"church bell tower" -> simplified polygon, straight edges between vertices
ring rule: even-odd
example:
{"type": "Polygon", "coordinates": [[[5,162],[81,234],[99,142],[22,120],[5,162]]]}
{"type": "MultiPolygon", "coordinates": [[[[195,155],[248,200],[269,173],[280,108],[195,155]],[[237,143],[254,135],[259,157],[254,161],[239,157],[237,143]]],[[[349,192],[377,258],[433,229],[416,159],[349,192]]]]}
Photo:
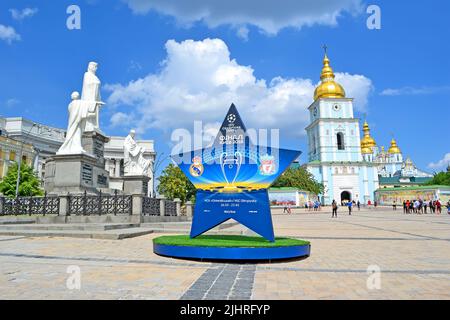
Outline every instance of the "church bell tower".
{"type": "Polygon", "coordinates": [[[364,161],[361,150],[361,144],[359,119],[354,118],[353,99],[347,97],[344,88],[337,82],[325,48],[322,71],[320,77],[321,81],[314,93],[314,101],[308,108],[310,115],[310,125],[306,128],[309,146],[308,155],[308,169],[314,176],[316,180],[324,185],[325,189],[322,199],[322,203],[329,204],[335,199],[338,203],[343,201],[358,200],[363,203],[374,199],[374,192],[378,185],[378,174],[375,165],[364,161]]]}

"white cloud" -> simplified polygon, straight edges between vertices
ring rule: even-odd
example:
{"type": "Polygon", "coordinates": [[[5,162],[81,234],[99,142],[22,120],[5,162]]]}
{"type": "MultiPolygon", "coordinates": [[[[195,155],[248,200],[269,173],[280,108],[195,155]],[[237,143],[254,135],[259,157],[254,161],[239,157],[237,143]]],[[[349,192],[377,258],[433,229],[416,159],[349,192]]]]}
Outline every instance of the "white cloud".
{"type": "Polygon", "coordinates": [[[20,102],[21,101],[15,98],[11,98],[5,101],[7,102],[5,103],[7,107],[12,107],[18,105],[20,102]]]}
{"type": "MultiPolygon", "coordinates": [[[[240,65],[235,59],[231,59],[227,45],[221,39],[206,39],[202,41],[185,40],[181,43],[169,39],[166,44],[167,55],[160,72],[132,81],[126,85],[111,84],[104,87],[111,92],[108,101],[109,106],[116,110],[117,114],[112,120],[117,126],[123,121],[118,121],[123,115],[124,110],[134,116],[128,118],[141,134],[151,128],[169,131],[178,128],[191,128],[194,120],[202,120],[204,124],[213,123],[222,119],[231,103],[235,103],[249,128],[281,128],[283,135],[300,136],[305,134],[305,127],[309,121],[309,114],[307,108],[313,101],[313,96],[316,83],[309,79],[275,77],[269,81],[255,78],[253,67],[240,65]]],[[[363,76],[338,73],[337,77],[345,86],[348,92],[356,96],[355,104],[365,109],[367,105],[367,96],[372,87],[370,79],[363,76]]],[[[321,69],[320,59],[318,59],[318,77],[321,69]]]]}
{"type": "Polygon", "coordinates": [[[450,166],[450,152],[444,156],[444,158],[435,163],[431,162],[433,163],[428,164],[428,166],[430,169],[439,170],[445,169],[449,164],[450,166]]]}
{"type": "Polygon", "coordinates": [[[247,26],[242,26],[238,28],[237,32],[237,36],[243,40],[246,41],[248,41],[249,29],[248,30],[247,26]]]}
{"type": "Polygon", "coordinates": [[[23,10],[13,9],[11,9],[9,10],[13,18],[14,19],[20,21],[21,21],[26,18],[29,18],[35,15],[38,11],[38,9],[36,8],[24,8],[23,10]]]}
{"type": "Polygon", "coordinates": [[[0,40],[3,40],[10,44],[14,41],[18,41],[22,39],[21,38],[19,34],[17,33],[13,27],[7,26],[0,24],[0,40]]]}
{"type": "Polygon", "coordinates": [[[264,0],[230,0],[226,1],[220,0],[193,0],[189,1],[181,0],[121,0],[128,5],[135,14],[145,14],[153,10],[163,14],[175,17],[178,22],[185,25],[189,25],[200,20],[212,28],[222,25],[229,25],[234,27],[248,24],[256,26],[268,34],[276,34],[280,30],[287,27],[301,28],[305,26],[322,25],[335,26],[339,17],[344,13],[357,14],[362,12],[362,0],[322,0],[318,1],[304,0],[286,0],[282,1],[264,0]]]}
{"type": "Polygon", "coordinates": [[[355,110],[362,112],[367,111],[368,101],[369,96],[372,92],[374,90],[372,82],[370,79],[362,75],[353,75],[346,73],[336,73],[336,81],[344,87],[347,97],[351,97],[355,99],[354,102],[354,106],[355,110]]]}
{"type": "Polygon", "coordinates": [[[117,112],[113,114],[110,120],[110,123],[111,127],[126,127],[130,125],[133,121],[133,115],[129,114],[126,114],[122,112],[117,112]]]}
{"type": "Polygon", "coordinates": [[[142,67],[140,63],[136,61],[132,60],[129,63],[129,65],[127,69],[128,72],[138,71],[142,70],[142,67]]]}
{"type": "Polygon", "coordinates": [[[422,87],[418,88],[412,87],[405,87],[394,89],[390,88],[383,90],[379,95],[388,96],[412,95],[424,95],[441,93],[446,92],[450,92],[450,86],[437,86],[435,87],[422,87]]]}

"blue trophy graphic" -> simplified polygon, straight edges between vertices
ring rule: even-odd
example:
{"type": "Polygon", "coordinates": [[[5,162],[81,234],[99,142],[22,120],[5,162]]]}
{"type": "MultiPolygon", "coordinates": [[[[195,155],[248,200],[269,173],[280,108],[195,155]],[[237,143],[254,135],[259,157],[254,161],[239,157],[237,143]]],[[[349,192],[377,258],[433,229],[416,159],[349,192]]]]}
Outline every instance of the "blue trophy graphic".
{"type": "Polygon", "coordinates": [[[242,154],[238,151],[237,151],[230,155],[227,152],[223,152],[220,157],[220,163],[223,175],[226,182],[228,186],[233,186],[239,174],[240,169],[242,164],[243,158],[242,154]]]}

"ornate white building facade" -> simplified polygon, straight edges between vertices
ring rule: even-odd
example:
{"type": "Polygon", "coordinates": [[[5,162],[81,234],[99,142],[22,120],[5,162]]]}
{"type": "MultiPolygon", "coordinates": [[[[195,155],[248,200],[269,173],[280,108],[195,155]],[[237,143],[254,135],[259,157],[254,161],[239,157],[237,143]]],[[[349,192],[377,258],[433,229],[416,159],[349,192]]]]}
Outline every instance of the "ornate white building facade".
{"type": "Polygon", "coordinates": [[[359,120],[354,118],[353,99],[347,98],[343,87],[334,80],[335,76],[331,67],[327,55],[325,55],[321,77],[321,83],[315,90],[314,102],[309,106],[310,118],[310,125],[306,128],[309,145],[307,169],[315,178],[319,182],[323,184],[325,189],[321,199],[322,203],[329,205],[334,199],[338,202],[353,200],[363,202],[374,201],[374,191],[379,188],[378,172],[376,163],[365,161],[361,151],[361,146],[359,120]]]}
{"type": "Polygon", "coordinates": [[[381,178],[401,177],[432,178],[431,174],[421,170],[416,167],[410,158],[404,159],[403,155],[395,139],[392,139],[388,150],[386,151],[384,146],[381,146],[381,151],[374,139],[370,134],[370,129],[368,124],[366,121],[363,127],[364,137],[361,141],[361,151],[365,161],[376,163],[378,168],[378,173],[381,178]]]}
{"type": "Polygon", "coordinates": [[[32,165],[37,173],[42,182],[45,175],[44,163],[47,158],[55,154],[63,142],[65,137],[65,131],[61,129],[52,127],[34,122],[20,117],[13,117],[11,118],[2,118],[3,122],[3,126],[7,136],[18,141],[29,143],[33,147],[35,154],[30,165],[32,165]]]}

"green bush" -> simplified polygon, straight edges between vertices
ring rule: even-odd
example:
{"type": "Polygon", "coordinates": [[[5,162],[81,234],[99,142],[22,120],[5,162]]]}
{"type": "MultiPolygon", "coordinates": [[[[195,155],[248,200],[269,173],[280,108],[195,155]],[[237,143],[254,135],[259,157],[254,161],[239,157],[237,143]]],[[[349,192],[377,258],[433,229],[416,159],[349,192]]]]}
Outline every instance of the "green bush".
{"type": "MultiPolygon", "coordinates": [[[[44,193],[40,187],[40,183],[38,178],[35,172],[33,172],[33,168],[22,162],[20,170],[19,196],[42,196],[44,193]]],[[[18,170],[18,164],[14,162],[9,168],[7,174],[0,183],[0,193],[7,197],[11,198],[15,198],[17,176],[18,170]]]]}

